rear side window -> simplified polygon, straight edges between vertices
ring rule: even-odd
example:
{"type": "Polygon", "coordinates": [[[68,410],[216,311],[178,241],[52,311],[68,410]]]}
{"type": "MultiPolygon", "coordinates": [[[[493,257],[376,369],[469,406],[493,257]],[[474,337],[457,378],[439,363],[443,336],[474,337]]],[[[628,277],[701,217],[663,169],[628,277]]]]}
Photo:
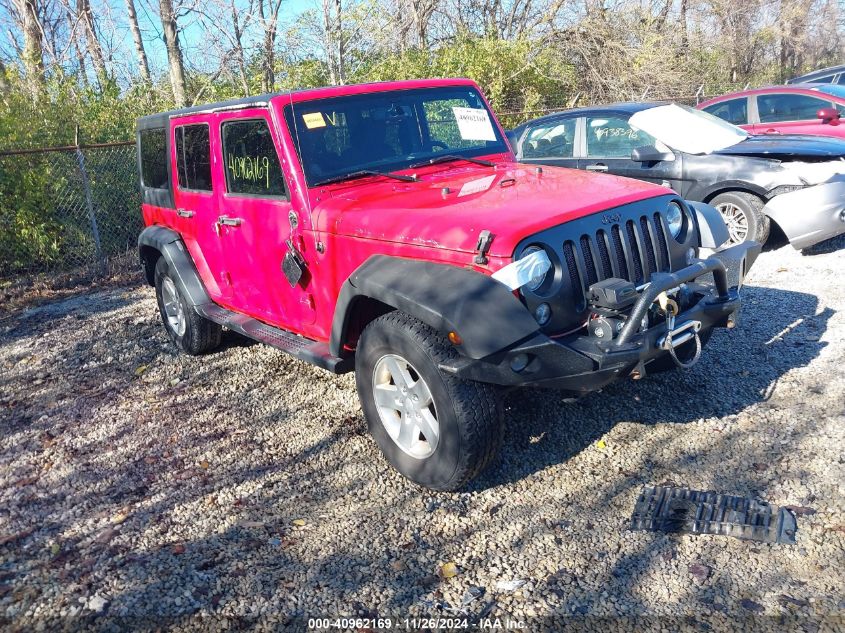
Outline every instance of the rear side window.
{"type": "Polygon", "coordinates": [[[733,99],[721,102],[703,108],[704,111],[735,125],[743,125],[748,123],[747,116],[747,98],[743,98],[733,99]]]}
{"type": "Polygon", "coordinates": [[[166,132],[164,128],[159,128],[140,131],[141,174],[142,182],[145,187],[160,189],[169,189],[167,166],[166,139],[166,132]]]}
{"type": "Polygon", "coordinates": [[[573,158],[576,118],[561,121],[556,121],[531,129],[523,141],[522,152],[525,158],[573,158]]]}
{"type": "Polygon", "coordinates": [[[761,95],[757,96],[757,102],[760,121],[764,123],[775,122],[809,120],[816,119],[818,110],[831,107],[830,102],[810,96],[799,94],[774,94],[770,95],[761,95]]]}
{"type": "Polygon", "coordinates": [[[266,197],[286,197],[286,190],[279,160],[267,122],[263,118],[254,120],[236,121],[224,123],[222,130],[223,155],[228,193],[266,197]]]}
{"type": "Polygon", "coordinates": [[[194,125],[181,126],[175,127],[175,139],[177,162],[178,183],[180,188],[185,189],[203,191],[212,191],[209,126],[205,124],[194,125]]]}

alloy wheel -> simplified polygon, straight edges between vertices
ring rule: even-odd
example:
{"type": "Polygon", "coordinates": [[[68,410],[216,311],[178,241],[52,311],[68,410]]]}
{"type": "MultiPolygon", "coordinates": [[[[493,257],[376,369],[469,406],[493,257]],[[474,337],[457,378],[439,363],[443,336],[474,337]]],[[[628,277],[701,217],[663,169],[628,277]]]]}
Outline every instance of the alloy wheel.
{"type": "Polygon", "coordinates": [[[396,354],[388,354],[378,359],[373,371],[373,392],[380,420],[389,436],[403,452],[417,459],[424,459],[432,455],[436,449],[439,440],[440,428],[431,392],[426,382],[409,361],[396,354]]]}
{"type": "Polygon", "coordinates": [[[728,228],[730,238],[729,244],[738,244],[745,241],[748,237],[748,218],[746,214],[738,205],[729,202],[725,202],[720,204],[716,207],[722,216],[728,228]]]}
{"type": "Polygon", "coordinates": [[[184,335],[186,328],[186,319],[182,303],[180,299],[174,283],[170,277],[164,277],[162,281],[161,291],[162,295],[162,301],[169,328],[180,337],[184,335]]]}

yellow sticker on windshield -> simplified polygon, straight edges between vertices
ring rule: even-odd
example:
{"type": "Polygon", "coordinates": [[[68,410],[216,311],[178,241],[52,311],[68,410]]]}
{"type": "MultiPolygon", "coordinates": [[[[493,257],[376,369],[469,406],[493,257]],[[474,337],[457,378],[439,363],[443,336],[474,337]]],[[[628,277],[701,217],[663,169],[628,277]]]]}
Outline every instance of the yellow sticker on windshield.
{"type": "Polygon", "coordinates": [[[309,113],[303,114],[303,120],[307,128],[310,129],[325,127],[326,123],[322,113],[320,112],[309,113]]]}

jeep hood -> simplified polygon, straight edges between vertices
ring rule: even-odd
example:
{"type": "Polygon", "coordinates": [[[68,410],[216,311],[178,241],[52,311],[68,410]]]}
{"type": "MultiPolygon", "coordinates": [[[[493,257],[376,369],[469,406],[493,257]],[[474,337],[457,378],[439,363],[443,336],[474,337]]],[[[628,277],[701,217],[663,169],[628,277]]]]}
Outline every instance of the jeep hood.
{"type": "Polygon", "coordinates": [[[564,168],[545,167],[539,172],[535,167],[516,163],[500,163],[495,167],[469,166],[425,168],[417,173],[421,181],[407,183],[376,177],[351,181],[322,191],[312,211],[317,230],[338,235],[427,246],[474,253],[479,233],[486,229],[495,236],[489,253],[494,256],[510,257],[520,241],[546,228],[644,199],[673,193],[670,189],[637,180],[564,168]]]}

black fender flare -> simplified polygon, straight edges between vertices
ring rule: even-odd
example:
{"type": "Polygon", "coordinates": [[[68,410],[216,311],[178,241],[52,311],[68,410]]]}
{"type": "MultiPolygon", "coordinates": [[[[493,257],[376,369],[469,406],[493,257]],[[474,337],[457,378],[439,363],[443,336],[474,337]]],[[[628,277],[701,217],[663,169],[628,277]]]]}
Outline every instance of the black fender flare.
{"type": "Polygon", "coordinates": [[[481,359],[504,349],[536,333],[539,327],[532,315],[507,287],[482,273],[448,264],[406,259],[383,255],[374,255],[361,264],[343,284],[335,308],[330,343],[330,352],[337,357],[341,355],[356,300],[363,297],[373,299],[409,314],[444,334],[455,331],[463,341],[457,348],[460,353],[472,359],[481,359]]]}
{"type": "Polygon", "coordinates": [[[167,262],[175,277],[174,281],[187,299],[194,306],[204,305],[212,302],[200,278],[195,265],[179,233],[163,226],[154,225],[146,228],[140,234],[138,239],[139,255],[146,272],[147,281],[150,285],[154,285],[154,270],[155,264],[151,257],[157,251],[167,262]]]}

